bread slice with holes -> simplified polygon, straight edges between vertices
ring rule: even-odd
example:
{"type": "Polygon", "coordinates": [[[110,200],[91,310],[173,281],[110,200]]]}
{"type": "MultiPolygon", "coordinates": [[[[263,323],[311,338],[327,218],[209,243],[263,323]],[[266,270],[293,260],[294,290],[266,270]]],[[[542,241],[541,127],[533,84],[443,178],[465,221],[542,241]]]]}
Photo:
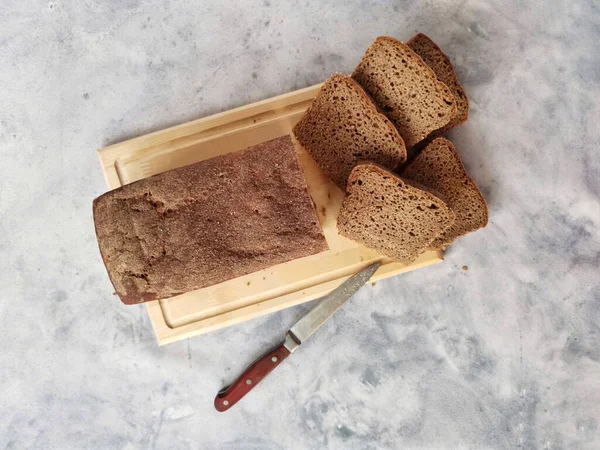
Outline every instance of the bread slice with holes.
{"type": "Polygon", "coordinates": [[[381,109],[398,129],[407,147],[412,147],[431,133],[447,125],[457,113],[456,101],[449,88],[437,78],[433,71],[410,47],[391,37],[378,37],[367,50],[352,76],[371,96],[381,109]]]}
{"type": "Polygon", "coordinates": [[[468,176],[460,157],[452,143],[444,138],[437,138],[425,147],[419,155],[403,168],[402,175],[406,179],[420,183],[438,192],[445,197],[449,206],[457,216],[453,225],[432,242],[433,247],[445,247],[459,237],[475,230],[486,226],[488,221],[488,212],[486,203],[475,182],[468,176]]]}
{"type": "Polygon", "coordinates": [[[457,112],[449,123],[441,128],[437,133],[442,133],[465,122],[468,118],[469,102],[466,94],[463,88],[459,83],[455,70],[449,59],[438,46],[426,35],[419,33],[409,40],[407,44],[434,72],[440,81],[447,85],[455,99],[457,108],[457,112]]]}
{"type": "Polygon", "coordinates": [[[375,105],[359,85],[350,77],[335,73],[325,82],[309,108],[293,130],[296,137],[301,144],[315,160],[329,178],[341,188],[345,189],[348,176],[355,165],[362,160],[372,160],[388,168],[393,169],[406,160],[406,150],[402,139],[392,123],[382,114],[378,112],[375,105]]]}
{"type": "Polygon", "coordinates": [[[402,179],[380,166],[368,163],[361,163],[354,168],[349,177],[347,187],[347,193],[337,220],[338,231],[344,236],[405,264],[409,264],[425,251],[434,239],[445,231],[454,223],[455,215],[443,200],[412,182],[402,179]]]}

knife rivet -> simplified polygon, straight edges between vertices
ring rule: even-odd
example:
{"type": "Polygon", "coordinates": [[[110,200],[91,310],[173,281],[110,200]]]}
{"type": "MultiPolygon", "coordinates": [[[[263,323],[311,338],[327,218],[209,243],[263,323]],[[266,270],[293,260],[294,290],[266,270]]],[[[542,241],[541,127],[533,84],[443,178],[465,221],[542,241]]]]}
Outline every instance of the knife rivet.
{"type": "Polygon", "coordinates": [[[228,400],[224,400],[223,403],[224,406],[228,406],[229,404],[228,400]]]}
{"type": "Polygon", "coordinates": [[[246,382],[247,385],[251,385],[252,384],[252,380],[251,379],[247,379],[246,382]]]}
{"type": "Polygon", "coordinates": [[[278,360],[279,359],[275,356],[274,356],[271,358],[272,362],[277,362],[278,360]]]}

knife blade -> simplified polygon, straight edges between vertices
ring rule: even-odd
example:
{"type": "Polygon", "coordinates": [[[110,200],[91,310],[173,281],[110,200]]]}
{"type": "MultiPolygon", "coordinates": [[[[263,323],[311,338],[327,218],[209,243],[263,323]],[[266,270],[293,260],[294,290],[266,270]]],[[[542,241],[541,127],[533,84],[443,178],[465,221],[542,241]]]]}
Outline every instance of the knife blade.
{"type": "Polygon", "coordinates": [[[258,359],[247,368],[238,379],[229,386],[221,390],[217,395],[214,402],[215,409],[220,412],[226,411],[232,407],[284,360],[289,356],[338,310],[368,281],[381,265],[380,261],[368,266],[345,281],[337,288],[327,295],[308,313],[297,322],[286,334],[284,342],[269,351],[258,359]]]}

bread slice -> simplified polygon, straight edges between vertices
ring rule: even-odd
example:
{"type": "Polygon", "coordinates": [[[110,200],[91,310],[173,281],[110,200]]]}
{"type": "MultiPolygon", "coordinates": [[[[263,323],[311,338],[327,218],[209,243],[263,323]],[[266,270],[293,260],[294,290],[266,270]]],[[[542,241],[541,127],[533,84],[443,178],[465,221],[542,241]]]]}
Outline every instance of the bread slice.
{"type": "Polygon", "coordinates": [[[348,176],[355,165],[362,160],[371,160],[391,169],[395,169],[398,165],[406,160],[406,150],[402,139],[393,125],[383,114],[379,113],[375,105],[359,85],[350,77],[335,73],[327,80],[302,118],[294,128],[294,134],[303,147],[308,151],[329,178],[341,188],[345,189],[348,176]]]}
{"type": "Polygon", "coordinates": [[[129,304],[165,298],[215,284],[292,260],[328,250],[291,138],[287,135],[240,151],[219,156],[135,182],[109,192],[94,200],[93,211],[99,247],[110,278],[118,295],[124,303],[129,304]]]}
{"type": "Polygon", "coordinates": [[[486,202],[473,180],[469,177],[453,144],[445,138],[437,138],[424,148],[421,153],[403,168],[402,176],[412,181],[418,182],[437,191],[447,199],[448,204],[457,216],[454,224],[440,236],[435,239],[432,244],[435,247],[445,247],[459,237],[472,231],[486,226],[488,219],[488,212],[486,202]]]}
{"type": "Polygon", "coordinates": [[[337,224],[340,234],[401,262],[407,264],[417,258],[430,244],[438,236],[454,223],[454,214],[444,201],[431,193],[421,189],[409,181],[402,179],[381,167],[370,163],[361,163],[353,169],[348,180],[347,193],[338,216],[337,224]]]}
{"type": "Polygon", "coordinates": [[[465,122],[468,118],[469,102],[463,87],[459,83],[456,73],[449,59],[435,43],[426,35],[419,33],[409,40],[407,44],[434,72],[439,80],[447,85],[455,99],[457,108],[457,113],[448,124],[442,127],[438,132],[442,133],[465,122]]]}
{"type": "Polygon", "coordinates": [[[398,129],[407,147],[411,147],[428,136],[432,132],[446,126],[453,118],[456,113],[456,101],[449,88],[436,78],[435,74],[411,48],[392,37],[378,37],[367,50],[352,76],[373,98],[382,110],[398,129]]]}

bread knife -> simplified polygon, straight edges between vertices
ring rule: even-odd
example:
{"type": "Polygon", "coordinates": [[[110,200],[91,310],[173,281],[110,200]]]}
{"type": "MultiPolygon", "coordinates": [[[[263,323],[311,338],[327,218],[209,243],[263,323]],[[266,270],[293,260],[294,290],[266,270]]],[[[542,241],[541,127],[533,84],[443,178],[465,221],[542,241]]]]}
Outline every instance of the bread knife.
{"type": "Polygon", "coordinates": [[[289,356],[339,309],[368,281],[381,265],[381,262],[376,262],[365,268],[345,281],[337,288],[327,295],[308,313],[297,322],[287,333],[283,342],[262,356],[249,366],[238,379],[229,386],[221,390],[215,398],[214,405],[217,411],[224,412],[233,406],[289,356]]]}

